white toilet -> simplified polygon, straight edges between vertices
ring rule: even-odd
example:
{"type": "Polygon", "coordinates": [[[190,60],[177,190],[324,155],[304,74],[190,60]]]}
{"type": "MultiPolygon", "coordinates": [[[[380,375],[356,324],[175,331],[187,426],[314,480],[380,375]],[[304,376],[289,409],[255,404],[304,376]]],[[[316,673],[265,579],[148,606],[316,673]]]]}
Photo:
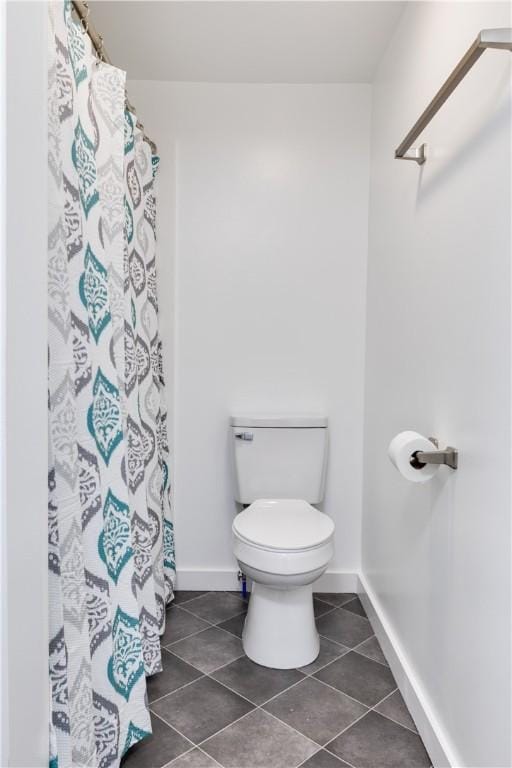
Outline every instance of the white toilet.
{"type": "Polygon", "coordinates": [[[315,624],[313,608],[313,584],[324,572],[333,555],[334,523],[330,517],[311,506],[323,501],[327,447],[327,419],[323,417],[250,417],[238,416],[231,419],[234,450],[237,501],[248,506],[236,516],[233,524],[234,552],[242,572],[253,581],[251,598],[242,636],[244,651],[250,659],[263,666],[280,669],[302,667],[314,661],[319,653],[319,639],[315,624]]]}

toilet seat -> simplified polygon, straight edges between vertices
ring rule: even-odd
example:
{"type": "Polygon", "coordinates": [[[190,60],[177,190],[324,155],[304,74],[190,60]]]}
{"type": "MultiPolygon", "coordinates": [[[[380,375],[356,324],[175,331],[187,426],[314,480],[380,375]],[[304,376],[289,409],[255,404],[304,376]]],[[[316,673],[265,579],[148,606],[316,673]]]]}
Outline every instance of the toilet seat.
{"type": "Polygon", "coordinates": [[[320,512],[303,500],[291,499],[263,499],[255,502],[238,515],[233,523],[234,553],[241,565],[242,569],[253,569],[262,574],[288,576],[296,576],[314,573],[325,568],[333,554],[333,545],[334,523],[328,516],[320,512]]]}
{"type": "Polygon", "coordinates": [[[261,499],[254,502],[235,517],[232,528],[235,536],[239,541],[269,552],[299,553],[320,547],[332,539],[335,526],[331,518],[313,507],[303,499],[261,499]]]}

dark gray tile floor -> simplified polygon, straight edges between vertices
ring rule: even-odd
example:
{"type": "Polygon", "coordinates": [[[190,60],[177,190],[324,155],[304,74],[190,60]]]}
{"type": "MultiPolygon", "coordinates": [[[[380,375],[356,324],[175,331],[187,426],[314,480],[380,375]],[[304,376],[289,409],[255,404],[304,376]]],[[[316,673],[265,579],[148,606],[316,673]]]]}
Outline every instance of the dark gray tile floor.
{"type": "Polygon", "coordinates": [[[168,624],[163,638],[163,672],[148,679],[148,697],[152,715],[153,735],[130,750],[121,763],[123,768],[303,768],[428,768],[431,763],[358,597],[354,594],[315,594],[314,607],[321,642],[319,659],[304,668],[295,670],[272,670],[256,665],[244,655],[240,639],[248,601],[233,592],[177,592],[174,604],[168,611],[168,624]]]}

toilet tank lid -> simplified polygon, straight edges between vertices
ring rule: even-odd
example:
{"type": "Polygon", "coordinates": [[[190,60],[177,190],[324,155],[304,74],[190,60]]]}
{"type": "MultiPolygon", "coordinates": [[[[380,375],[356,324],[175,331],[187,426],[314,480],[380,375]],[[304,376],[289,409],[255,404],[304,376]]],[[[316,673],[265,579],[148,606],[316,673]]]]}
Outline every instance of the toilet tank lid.
{"type": "Polygon", "coordinates": [[[251,427],[255,428],[260,427],[287,428],[327,428],[327,417],[316,415],[301,415],[291,414],[289,415],[260,415],[256,416],[244,415],[231,416],[231,425],[235,427],[251,427]]]}

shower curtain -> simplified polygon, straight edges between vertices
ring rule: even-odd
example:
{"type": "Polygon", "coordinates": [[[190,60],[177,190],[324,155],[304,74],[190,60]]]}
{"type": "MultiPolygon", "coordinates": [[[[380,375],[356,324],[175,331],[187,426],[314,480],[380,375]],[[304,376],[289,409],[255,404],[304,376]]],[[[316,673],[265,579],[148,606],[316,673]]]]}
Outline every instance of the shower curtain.
{"type": "Polygon", "coordinates": [[[155,177],[159,163],[125,105],[125,72],[95,59],[88,36],[71,15],[70,2],[49,3],[48,195],[49,199],[48,274],[49,341],[48,346],[49,469],[48,554],[50,596],[49,672],[50,676],[52,762],[60,768],[79,766],[117,766],[127,749],[151,732],[144,677],[161,671],[160,636],[165,629],[166,605],[172,600],[175,572],[161,341],[158,328],[155,177]]]}

